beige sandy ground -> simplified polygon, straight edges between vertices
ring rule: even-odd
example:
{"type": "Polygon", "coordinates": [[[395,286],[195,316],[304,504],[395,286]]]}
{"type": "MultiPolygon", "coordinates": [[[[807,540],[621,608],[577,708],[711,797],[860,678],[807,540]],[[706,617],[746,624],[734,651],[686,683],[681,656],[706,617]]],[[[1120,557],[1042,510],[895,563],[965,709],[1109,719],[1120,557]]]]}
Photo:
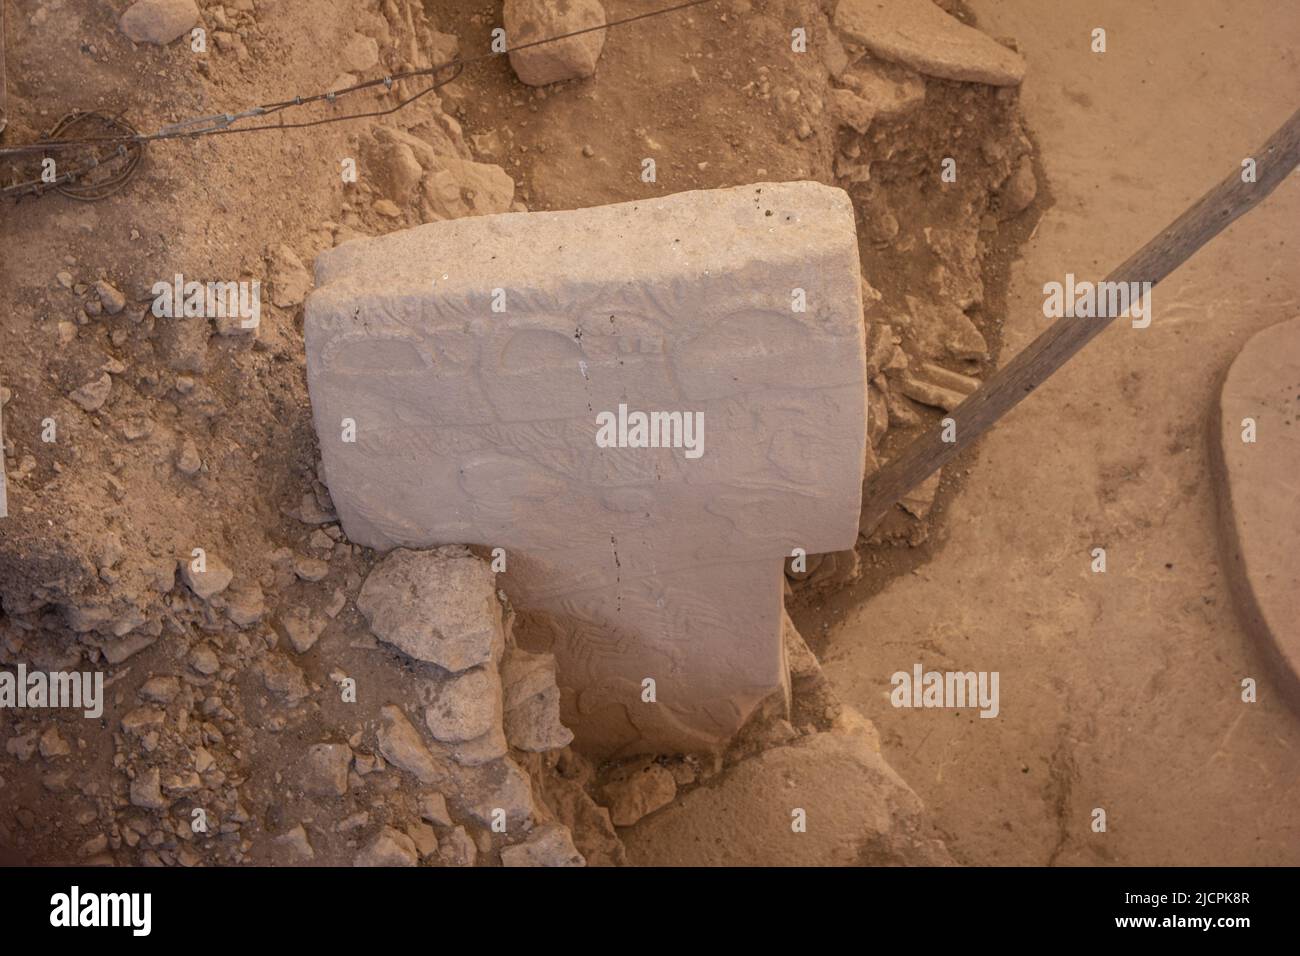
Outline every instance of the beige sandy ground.
{"type": "MultiPolygon", "coordinates": [[[[1298,864],[1300,856],[1300,719],[1283,705],[1257,651],[1237,624],[1219,565],[1205,423],[1220,375],[1249,334],[1300,313],[1300,183],[1293,175],[1263,207],[1239,222],[1155,291],[1154,324],[1142,332],[1118,322],[984,440],[967,486],[953,505],[940,554],[919,572],[897,580],[831,631],[826,663],[838,691],[878,722],[888,759],[929,805],[958,859],[969,864],[1298,864]],[[928,668],[1001,671],[1001,716],[983,720],[970,711],[894,710],[887,700],[889,674],[920,661],[928,668]],[[1246,675],[1259,678],[1260,702],[1241,703],[1239,683],[1246,675]],[[1107,547],[1109,573],[1090,574],[1089,550],[1107,547]],[[1108,811],[1108,832],[1090,832],[1094,807],[1108,811]]],[[[1098,278],[1235,166],[1300,104],[1300,7],[1270,2],[976,0],[974,7],[988,33],[1018,37],[1030,65],[1023,105],[1040,142],[1054,201],[1013,273],[1003,362],[1044,327],[1041,286],[1067,273],[1098,278]],[[1108,29],[1108,53],[1089,52],[1089,33],[1096,25],[1108,29]]]]}

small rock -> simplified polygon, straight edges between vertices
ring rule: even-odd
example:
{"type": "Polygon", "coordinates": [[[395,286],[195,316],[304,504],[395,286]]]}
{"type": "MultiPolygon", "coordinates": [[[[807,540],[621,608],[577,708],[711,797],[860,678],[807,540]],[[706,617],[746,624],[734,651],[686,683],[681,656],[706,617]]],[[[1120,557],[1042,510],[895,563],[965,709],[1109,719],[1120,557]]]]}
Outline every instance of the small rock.
{"type": "Polygon", "coordinates": [[[369,813],[365,811],[361,811],[352,814],[340,821],[335,827],[336,832],[343,833],[347,833],[368,825],[369,821],[369,813]]]}
{"type": "Polygon", "coordinates": [[[530,777],[511,758],[507,757],[481,766],[457,769],[455,776],[456,791],[453,795],[453,804],[474,822],[484,827],[491,827],[497,823],[500,811],[504,811],[509,832],[518,832],[531,826],[537,812],[530,777]]]}
{"type": "Polygon", "coordinates": [[[288,245],[280,244],[272,251],[268,276],[271,286],[271,296],[273,304],[282,308],[293,308],[303,301],[313,284],[311,275],[295,252],[288,245]]]}
{"type": "Polygon", "coordinates": [[[900,377],[894,385],[902,394],[915,401],[927,406],[939,408],[945,411],[952,411],[966,399],[965,395],[939,385],[908,375],[900,377]]]}
{"type": "Polygon", "coordinates": [[[430,825],[422,823],[413,823],[407,827],[406,832],[411,839],[421,859],[427,859],[436,855],[438,848],[438,841],[436,833],[430,825]]]}
{"type": "Polygon", "coordinates": [[[112,387],[112,378],[108,373],[104,373],[99,378],[89,382],[72,392],[70,396],[71,400],[87,412],[94,412],[101,408],[109,398],[112,387]]]}
{"type": "Polygon", "coordinates": [[[489,733],[501,721],[502,705],[502,690],[500,678],[495,668],[477,667],[446,680],[429,683],[431,697],[425,711],[426,724],[434,738],[440,741],[451,743],[473,740],[489,733]]]}
{"type": "Polygon", "coordinates": [[[324,531],[319,528],[313,531],[309,539],[309,548],[314,551],[320,553],[328,554],[333,551],[334,544],[334,540],[324,531]]]}
{"type": "Polygon", "coordinates": [[[214,649],[209,644],[203,643],[194,648],[189,657],[189,664],[198,673],[208,677],[220,670],[220,661],[214,649]]]}
{"type": "Polygon", "coordinates": [[[299,860],[308,861],[314,859],[314,851],[310,844],[307,834],[303,826],[300,824],[275,839],[278,844],[287,848],[292,856],[299,860]]]}
{"type": "Polygon", "coordinates": [[[823,61],[830,76],[836,79],[850,64],[850,59],[843,45],[833,32],[828,32],[821,49],[823,61]]]}
{"type": "Polygon", "coordinates": [[[294,606],[283,614],[280,621],[281,627],[296,653],[304,653],[315,644],[326,624],[326,620],[316,615],[306,606],[294,606]]]}
{"type": "Polygon", "coordinates": [[[445,835],[440,842],[439,849],[439,859],[445,866],[466,867],[474,867],[477,857],[477,849],[472,839],[463,826],[456,826],[451,832],[445,835]]]}
{"type": "Polygon", "coordinates": [[[419,864],[415,843],[405,834],[390,827],[384,827],[372,843],[358,855],[353,865],[367,867],[382,867],[415,866],[419,864]]]}
{"type": "Polygon", "coordinates": [[[199,11],[193,0],[137,0],[123,14],[119,21],[119,28],[128,38],[137,43],[146,42],[161,46],[170,43],[183,35],[199,22],[200,16],[199,11]]]}
{"type": "Polygon", "coordinates": [[[900,230],[900,224],[896,216],[889,209],[883,209],[876,214],[867,217],[867,226],[871,240],[876,244],[882,246],[890,244],[898,237],[900,230]]]}
{"type": "Polygon", "coordinates": [[[50,727],[40,736],[39,748],[42,758],[51,759],[68,755],[71,751],[70,746],[61,735],[57,727],[50,727]]]}
{"type": "Polygon", "coordinates": [[[900,499],[899,504],[917,519],[924,520],[932,508],[940,482],[942,471],[937,471],[931,476],[909,491],[900,499]]]}
{"type": "Polygon", "coordinates": [[[131,710],[124,715],[121,720],[121,727],[124,733],[130,736],[140,736],[161,728],[165,721],[165,712],[155,707],[142,706],[131,710]]]}
{"type": "Polygon", "coordinates": [[[851,89],[868,104],[876,119],[891,120],[906,115],[921,104],[925,97],[925,80],[916,72],[900,65],[867,59],[859,62],[840,77],[840,82],[851,89]]]}
{"type": "Polygon", "coordinates": [[[160,774],[158,768],[150,768],[136,775],[130,786],[130,801],[132,805],[152,810],[164,809],[168,804],[161,791],[160,774]]]}
{"type": "Polygon", "coordinates": [[[231,586],[224,596],[226,615],[233,623],[241,627],[247,627],[260,621],[265,613],[265,596],[261,587],[255,581],[231,586]]]}
{"type": "Polygon", "coordinates": [[[893,322],[909,334],[923,357],[947,356],[959,360],[985,360],[988,356],[988,343],[971,320],[959,307],[947,302],[934,302],[907,295],[909,314],[896,316],[893,322]]]}
{"type": "Polygon", "coordinates": [[[330,602],[325,609],[326,615],[331,618],[335,618],[342,611],[346,604],[347,599],[346,594],[342,589],[335,589],[330,602]]]}
{"type": "Polygon", "coordinates": [[[80,858],[92,857],[107,850],[108,846],[108,835],[102,833],[85,841],[79,848],[77,853],[80,858]]]}
{"type": "Polygon", "coordinates": [[[124,438],[129,441],[137,441],[152,434],[155,425],[152,420],[143,416],[131,416],[121,423],[120,430],[124,438]]]}
{"type": "Polygon", "coordinates": [[[414,198],[424,175],[424,170],[411,145],[406,142],[386,138],[376,140],[373,145],[368,145],[363,155],[371,182],[382,195],[404,203],[414,198]]]}
{"type": "Polygon", "coordinates": [[[383,725],[379,731],[378,740],[380,753],[391,763],[414,776],[423,784],[436,784],[445,777],[445,772],[437,764],[423,743],[419,734],[398,706],[386,704],[380,712],[383,725]]]}
{"type": "Polygon", "coordinates": [[[205,748],[200,746],[195,749],[195,771],[200,774],[205,773],[215,765],[215,759],[211,753],[205,748]]]}
{"type": "Polygon", "coordinates": [[[193,561],[182,562],[181,572],[182,578],[191,591],[202,600],[207,601],[227,588],[233,579],[233,572],[217,555],[207,554],[204,558],[204,570],[198,572],[193,567],[193,561]]]}
{"type": "Polygon", "coordinates": [[[382,757],[375,754],[356,753],[354,759],[353,768],[358,776],[364,777],[372,773],[382,772],[386,765],[382,757]]]}
{"type": "Polygon", "coordinates": [[[172,796],[181,796],[193,793],[200,789],[202,784],[197,772],[193,771],[177,774],[170,774],[163,781],[163,790],[172,796]]]}
{"type": "Polygon", "coordinates": [[[583,782],[584,775],[580,770],[572,777],[567,776],[567,769],[561,764],[559,773],[545,776],[537,780],[543,801],[552,809],[555,821],[566,825],[572,835],[574,844],[590,866],[622,866],[627,862],[622,843],[606,809],[598,805],[587,792],[583,782]]]}
{"type": "Polygon", "coordinates": [[[1000,217],[1004,219],[1010,219],[1024,211],[1036,198],[1038,185],[1031,156],[1026,155],[1020,161],[1015,171],[1009,178],[1002,190],[1000,217]]]}
{"type": "Polygon", "coordinates": [[[421,818],[439,827],[451,827],[453,823],[448,811],[445,797],[441,793],[434,792],[423,794],[420,799],[420,814],[421,818]]]}
{"type": "Polygon", "coordinates": [[[609,808],[612,821],[617,826],[631,826],[644,817],[671,803],[676,795],[676,783],[672,773],[656,763],[638,765],[617,776],[604,786],[603,795],[609,808]]]}
{"type": "Polygon", "coordinates": [[[308,748],[304,763],[303,790],[309,794],[321,797],[340,796],[346,793],[348,788],[348,771],[353,755],[347,744],[331,743],[317,743],[308,748]]]}
{"type": "Polygon", "coordinates": [[[357,607],[366,618],[374,635],[416,659],[433,663],[454,673],[490,662],[504,643],[500,607],[496,597],[494,577],[488,565],[463,548],[446,547],[428,551],[393,550],[369,574],[357,599],[357,607]]]}
{"type": "Polygon", "coordinates": [[[860,133],[866,132],[875,116],[875,112],[871,104],[849,89],[831,89],[828,94],[829,105],[831,114],[838,124],[849,127],[860,133]]]}
{"type": "Polygon", "coordinates": [[[524,49],[513,49],[528,43],[606,24],[605,10],[598,0],[569,0],[560,4],[549,0],[504,0],[503,21],[510,49],[509,60],[520,81],[533,87],[593,75],[605,41],[605,31],[598,29],[573,37],[524,49]]]}
{"type": "Polygon", "coordinates": [[[446,745],[445,750],[447,755],[461,767],[477,767],[494,762],[507,755],[509,746],[498,719],[488,731],[479,737],[469,740],[446,745]]]}
{"type": "Polygon", "coordinates": [[[329,567],[328,562],[305,556],[295,556],[293,562],[293,569],[296,576],[301,580],[313,583],[321,580],[328,575],[329,567]]]}
{"type": "Polygon", "coordinates": [[[400,218],[401,214],[401,209],[396,203],[386,198],[382,198],[375,201],[373,205],[373,210],[378,214],[387,218],[400,218]]]}
{"type": "Polygon", "coordinates": [[[513,179],[500,166],[469,161],[447,156],[436,155],[430,158],[430,168],[421,186],[422,213],[426,218],[449,219],[506,212],[512,208],[515,185],[513,179]]]}
{"type": "Polygon", "coordinates": [[[920,376],[943,387],[960,393],[965,396],[975,391],[980,385],[980,380],[975,377],[955,372],[933,363],[921,362],[916,367],[915,372],[920,376]]]}
{"type": "Polygon", "coordinates": [[[169,704],[176,698],[180,689],[180,680],[173,676],[156,676],[148,679],[141,687],[138,693],[141,698],[154,702],[164,704],[169,704]]]}
{"type": "Polygon", "coordinates": [[[330,523],[338,520],[337,515],[321,506],[315,495],[309,492],[302,496],[301,502],[298,511],[292,515],[304,523],[310,525],[320,525],[330,523]]]}
{"type": "Polygon", "coordinates": [[[552,823],[536,827],[523,842],[503,849],[500,854],[502,865],[506,867],[568,867],[585,866],[585,860],[575,847],[570,831],[563,825],[552,823]]]}
{"type": "Polygon", "coordinates": [[[556,682],[554,655],[533,653],[513,648],[503,658],[501,671],[504,688],[504,727],[510,745],[523,751],[540,752],[561,749],[573,741],[573,734],[560,720],[560,692],[556,682]]]}
{"type": "Polygon", "coordinates": [[[105,280],[97,280],[96,285],[96,291],[103,310],[110,315],[117,315],[124,309],[126,302],[125,295],[105,280]]]}
{"type": "Polygon", "coordinates": [[[275,653],[266,655],[258,661],[257,669],[267,690],[277,695],[289,706],[295,706],[311,692],[301,669],[282,654],[275,653]]]}

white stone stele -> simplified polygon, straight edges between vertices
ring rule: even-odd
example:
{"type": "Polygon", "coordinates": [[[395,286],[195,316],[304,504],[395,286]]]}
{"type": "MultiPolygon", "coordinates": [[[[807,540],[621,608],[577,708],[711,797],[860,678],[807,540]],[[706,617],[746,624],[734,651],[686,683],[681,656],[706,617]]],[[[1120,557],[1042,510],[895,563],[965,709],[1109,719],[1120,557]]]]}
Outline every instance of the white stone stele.
{"type": "Polygon", "coordinates": [[[457,543],[506,548],[508,567],[499,580],[524,618],[533,646],[556,653],[566,721],[584,746],[599,753],[717,750],[765,702],[789,697],[781,637],[783,560],[797,547],[811,553],[850,549],[856,541],[866,437],[864,331],[853,208],[845,192],[809,181],[691,192],[576,211],[508,214],[441,222],[339,246],[317,258],[317,289],[306,306],[307,374],[328,485],[349,539],[378,550],[457,543]],[[632,410],[704,412],[704,452],[692,460],[679,448],[598,448],[596,416],[622,404],[632,410]],[[343,419],[356,421],[356,442],[341,441],[343,419]],[[642,702],[645,678],[655,680],[656,703],[642,702]],[[806,311],[794,311],[796,288],[806,295],[806,311]]]}

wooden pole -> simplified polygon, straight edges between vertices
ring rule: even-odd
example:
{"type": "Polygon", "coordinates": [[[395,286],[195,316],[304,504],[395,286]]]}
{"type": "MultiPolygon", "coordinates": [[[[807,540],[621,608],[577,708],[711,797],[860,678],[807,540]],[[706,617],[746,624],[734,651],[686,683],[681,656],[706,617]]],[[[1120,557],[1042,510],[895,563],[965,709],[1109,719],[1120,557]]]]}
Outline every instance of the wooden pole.
{"type": "MultiPolygon", "coordinates": [[[[942,422],[930,428],[865,482],[860,531],[868,535],[904,495],[965,449],[1070,359],[1115,319],[1116,315],[1091,318],[1064,317],[1057,320],[947,416],[955,421],[955,441],[944,442],[942,422]]],[[[1255,182],[1244,182],[1241,167],[1234,171],[1107,277],[1106,281],[1119,283],[1148,282],[1154,287],[1227,226],[1262,201],[1300,162],[1300,110],[1296,111],[1253,156],[1256,164],[1255,182]]]]}

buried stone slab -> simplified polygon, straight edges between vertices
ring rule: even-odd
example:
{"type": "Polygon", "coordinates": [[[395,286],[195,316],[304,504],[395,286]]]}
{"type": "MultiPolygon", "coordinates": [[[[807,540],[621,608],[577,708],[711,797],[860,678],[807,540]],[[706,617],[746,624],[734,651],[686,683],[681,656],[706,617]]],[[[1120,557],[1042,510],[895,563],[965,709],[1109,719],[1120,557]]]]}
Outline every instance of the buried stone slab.
{"type": "Polygon", "coordinates": [[[1217,427],[1213,442],[1217,490],[1227,575],[1242,623],[1264,649],[1294,707],[1300,708],[1300,563],[1296,559],[1300,541],[1300,317],[1261,330],[1248,341],[1227,372],[1220,395],[1217,427]]]}
{"type": "Polygon", "coordinates": [[[950,15],[930,0],[839,0],[834,15],[834,25],[844,39],[863,46],[879,58],[905,65],[921,73],[939,78],[1001,86],[1018,85],[1024,78],[1025,66],[1022,58],[993,39],[950,15]]]}
{"type": "Polygon", "coordinates": [[[467,544],[506,549],[507,566],[498,579],[525,618],[527,644],[556,654],[565,722],[584,746],[603,753],[719,749],[763,703],[789,695],[781,635],[783,559],[796,547],[811,553],[849,549],[855,542],[865,448],[865,368],[859,268],[852,206],[845,192],[813,183],[784,183],[695,192],[570,212],[496,215],[434,224],[339,246],[317,259],[317,287],[306,308],[308,380],[330,493],[351,541],[381,549],[467,544]]]}

